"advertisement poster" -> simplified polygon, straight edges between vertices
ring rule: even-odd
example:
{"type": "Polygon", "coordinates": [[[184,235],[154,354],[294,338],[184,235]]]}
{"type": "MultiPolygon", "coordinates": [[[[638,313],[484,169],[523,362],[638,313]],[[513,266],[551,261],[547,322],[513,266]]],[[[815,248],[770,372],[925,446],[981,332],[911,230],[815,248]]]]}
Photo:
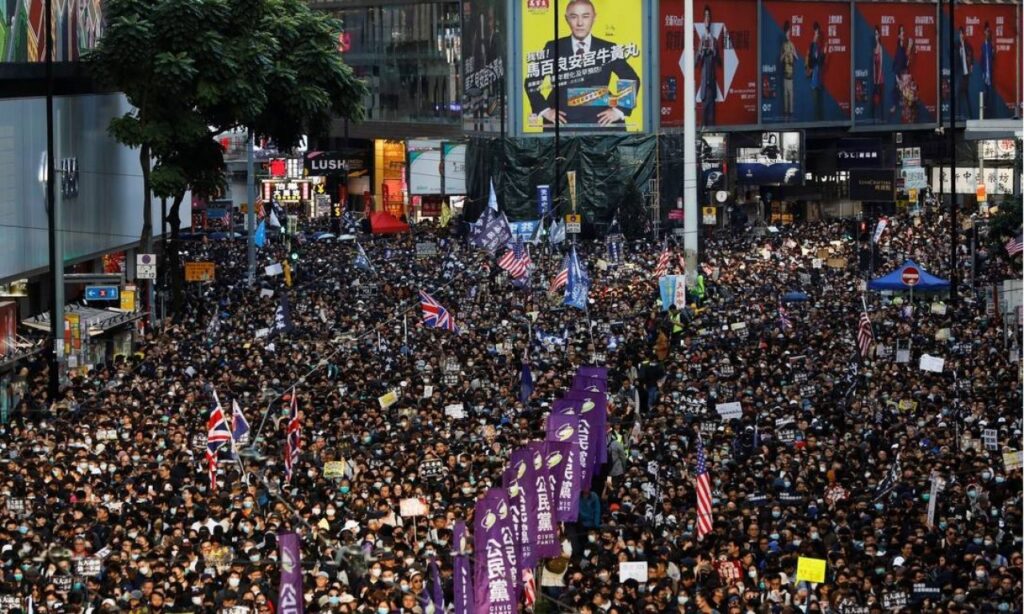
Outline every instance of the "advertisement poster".
{"type": "Polygon", "coordinates": [[[13,353],[16,349],[17,311],[17,303],[13,301],[0,302],[0,356],[4,356],[13,353]]]}
{"type": "MultiPolygon", "coordinates": [[[[757,123],[757,40],[757,2],[753,0],[710,0],[695,4],[695,64],[693,71],[695,80],[697,127],[748,125],[757,123]]],[[[661,0],[659,32],[661,65],[661,125],[665,127],[681,127],[683,123],[683,96],[682,33],[684,8],[682,0],[661,0]]]]}
{"type": "Polygon", "coordinates": [[[860,125],[904,125],[934,123],[937,119],[937,99],[938,98],[936,4],[888,3],[856,3],[854,7],[854,122],[860,125]]]}
{"type": "MultiPolygon", "coordinates": [[[[45,0],[9,0],[0,4],[0,62],[22,63],[27,62],[44,62],[46,58],[44,20],[45,14],[45,0]]],[[[102,35],[104,27],[102,0],[68,0],[67,2],[53,2],[54,62],[78,61],[85,52],[94,48],[102,35]]]]}
{"type": "MultiPolygon", "coordinates": [[[[1018,4],[990,4],[982,5],[957,3],[955,15],[955,85],[950,82],[949,59],[949,48],[944,40],[941,57],[942,67],[942,82],[941,93],[943,118],[949,120],[950,96],[956,96],[956,117],[958,121],[981,119],[981,95],[984,95],[984,119],[1005,119],[1014,117],[1015,108],[1020,104],[1020,50],[1018,43],[1020,16],[1018,4]]],[[[948,8],[942,15],[942,26],[944,33],[948,27],[948,8]]]]}
{"type": "Polygon", "coordinates": [[[762,4],[761,35],[762,80],[761,115],[763,123],[811,123],[844,122],[850,120],[851,33],[849,4],[841,2],[768,1],[762,4]]]}
{"type": "Polygon", "coordinates": [[[414,195],[442,194],[442,146],[441,141],[428,139],[410,139],[407,144],[407,148],[409,159],[409,194],[414,195]]]}
{"type": "Polygon", "coordinates": [[[558,106],[558,120],[563,130],[583,131],[642,132],[645,127],[641,89],[643,82],[643,12],[636,5],[615,0],[567,0],[558,4],[561,14],[555,15],[554,1],[546,0],[519,0],[522,26],[523,131],[535,134],[553,130],[558,106]],[[559,22],[559,38],[555,40],[554,31],[556,18],[559,22]],[[561,86],[554,89],[556,66],[561,86]]]}
{"type": "Polygon", "coordinates": [[[737,183],[745,185],[798,185],[803,184],[801,132],[764,132],[761,137],[761,147],[739,147],[736,151],[737,183]]]}
{"type": "Polygon", "coordinates": [[[505,0],[463,0],[462,30],[464,45],[462,50],[464,82],[463,95],[463,119],[464,129],[469,132],[499,132],[501,127],[501,115],[506,107],[502,99],[504,93],[501,82],[505,77],[505,61],[506,45],[505,0]]]}

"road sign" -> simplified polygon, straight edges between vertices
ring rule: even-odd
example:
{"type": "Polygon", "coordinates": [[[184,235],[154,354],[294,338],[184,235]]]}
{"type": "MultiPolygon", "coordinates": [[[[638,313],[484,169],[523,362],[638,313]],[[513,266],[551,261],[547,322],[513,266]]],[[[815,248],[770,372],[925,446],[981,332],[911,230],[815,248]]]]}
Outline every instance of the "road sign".
{"type": "Polygon", "coordinates": [[[901,273],[901,279],[904,284],[912,287],[918,285],[920,278],[920,272],[914,267],[908,265],[901,273]]]}
{"type": "Polygon", "coordinates": [[[578,214],[569,214],[565,216],[566,230],[569,233],[580,233],[581,231],[582,216],[578,214]]]}
{"type": "Polygon", "coordinates": [[[87,286],[85,289],[85,300],[90,301],[112,301],[120,299],[120,290],[118,286],[100,286],[87,286]]]}
{"type": "Polygon", "coordinates": [[[156,254],[137,254],[136,259],[136,279],[144,279],[155,280],[157,276],[156,254]]]}
{"type": "Polygon", "coordinates": [[[185,262],[185,280],[188,282],[197,282],[212,281],[215,277],[215,264],[212,262],[185,262]]]}

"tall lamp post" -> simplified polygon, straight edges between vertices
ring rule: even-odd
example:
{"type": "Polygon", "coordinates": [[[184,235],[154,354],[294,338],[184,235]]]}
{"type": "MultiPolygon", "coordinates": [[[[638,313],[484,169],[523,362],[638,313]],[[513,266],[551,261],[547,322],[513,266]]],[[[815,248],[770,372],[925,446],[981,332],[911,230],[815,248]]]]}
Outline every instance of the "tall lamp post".
{"type": "Polygon", "coordinates": [[[51,300],[51,350],[49,358],[49,374],[48,389],[51,402],[56,402],[59,394],[60,380],[60,364],[63,351],[63,305],[64,301],[63,264],[63,256],[59,244],[58,225],[61,221],[55,196],[54,108],[53,64],[52,0],[45,0],[44,6],[45,50],[46,110],[46,132],[47,148],[45,156],[45,195],[48,218],[49,246],[49,264],[52,277],[51,300]]]}

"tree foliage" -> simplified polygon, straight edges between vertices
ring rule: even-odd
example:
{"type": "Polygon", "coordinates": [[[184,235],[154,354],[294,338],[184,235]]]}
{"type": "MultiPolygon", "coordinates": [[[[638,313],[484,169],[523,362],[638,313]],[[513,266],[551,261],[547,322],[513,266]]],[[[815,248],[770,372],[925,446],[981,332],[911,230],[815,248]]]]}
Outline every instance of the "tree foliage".
{"type": "MultiPolygon", "coordinates": [[[[223,152],[213,137],[229,129],[248,128],[258,137],[268,137],[283,151],[297,144],[303,135],[322,135],[333,115],[360,120],[365,87],[344,63],[336,46],[341,23],[311,9],[299,0],[108,0],[105,5],[108,23],[104,37],[85,59],[99,82],[123,92],[134,109],[110,122],[109,133],[120,142],[139,151],[143,180],[143,228],[140,242],[143,250],[152,251],[152,194],[173,201],[168,217],[173,241],[178,237],[180,205],[187,191],[210,198],[223,192],[225,166],[223,152]]],[[[177,283],[180,276],[175,257],[171,278],[177,283]]]]}

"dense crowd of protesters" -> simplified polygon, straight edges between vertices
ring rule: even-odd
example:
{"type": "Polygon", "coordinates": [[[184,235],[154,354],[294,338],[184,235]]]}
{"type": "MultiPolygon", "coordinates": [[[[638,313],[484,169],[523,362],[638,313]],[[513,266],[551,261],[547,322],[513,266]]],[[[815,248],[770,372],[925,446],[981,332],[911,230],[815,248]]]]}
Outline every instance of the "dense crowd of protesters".
{"type": "MultiPolygon", "coordinates": [[[[30,595],[36,612],[275,612],[278,574],[277,531],[297,530],[303,538],[305,608],[313,612],[434,612],[425,577],[430,561],[438,561],[447,603],[451,603],[452,528],[488,487],[500,485],[509,450],[542,436],[545,416],[580,364],[610,367],[609,460],[581,500],[579,521],[562,527],[562,557],[545,561],[537,576],[537,612],[727,612],[1022,611],[1021,472],[1005,468],[1003,453],[1021,448],[1020,363],[1012,361],[1000,314],[967,287],[956,310],[939,296],[883,296],[865,291],[857,264],[861,243],[838,221],[706,239],[702,295],[678,313],[662,311],[653,274],[662,245],[630,241],[614,263],[602,241],[578,246],[592,277],[589,312],[566,308],[546,287],[563,259],[561,247],[534,246],[530,288],[514,288],[492,257],[433,227],[416,226],[412,236],[360,238],[374,271],[356,270],[352,241],[306,241],[297,247],[291,288],[281,276],[263,276],[255,288],[245,283],[244,243],[188,242],[186,259],[217,262],[217,282],[191,286],[185,316],[146,336],[133,357],[75,372],[57,403],[47,398],[45,364],[25,369],[12,421],[0,427],[0,592],[2,608],[24,608],[30,595]],[[214,392],[227,413],[235,400],[252,426],[236,460],[224,454],[213,489],[202,456],[214,392]],[[714,532],[698,540],[694,475],[697,436],[704,440],[713,487],[714,532]],[[283,482],[283,435],[291,394],[298,394],[303,453],[290,483],[283,482]],[[417,294],[423,288],[455,314],[460,333],[422,328],[417,294]],[[795,579],[798,556],[827,560],[826,582],[811,584],[795,579]],[[866,300],[876,344],[867,359],[858,358],[857,325],[866,300]],[[621,561],[648,561],[648,582],[618,581],[621,561]],[[293,330],[275,333],[275,311],[282,292],[288,295],[293,330]],[[519,399],[521,363],[528,356],[535,386],[526,404],[519,399]],[[426,516],[403,517],[399,502],[412,497],[426,500],[426,516]],[[742,403],[742,418],[723,422],[714,408],[731,400],[742,403]],[[946,359],[941,373],[918,369],[922,353],[946,359]],[[789,326],[780,323],[779,307],[786,292],[803,292],[808,300],[784,303],[789,326]],[[417,259],[415,242],[436,241],[440,254],[417,259]],[[85,559],[101,560],[100,575],[78,575],[85,559]],[[441,470],[420,474],[423,461],[441,460],[441,470]],[[378,399],[393,390],[399,400],[384,410],[378,399]]],[[[893,217],[874,263],[881,274],[911,257],[934,274],[948,276],[948,245],[931,231],[938,219],[893,217]]],[[[1019,274],[1005,254],[986,254],[974,281],[978,290],[1019,274]]],[[[274,240],[260,253],[261,268],[291,255],[274,240]]]]}

